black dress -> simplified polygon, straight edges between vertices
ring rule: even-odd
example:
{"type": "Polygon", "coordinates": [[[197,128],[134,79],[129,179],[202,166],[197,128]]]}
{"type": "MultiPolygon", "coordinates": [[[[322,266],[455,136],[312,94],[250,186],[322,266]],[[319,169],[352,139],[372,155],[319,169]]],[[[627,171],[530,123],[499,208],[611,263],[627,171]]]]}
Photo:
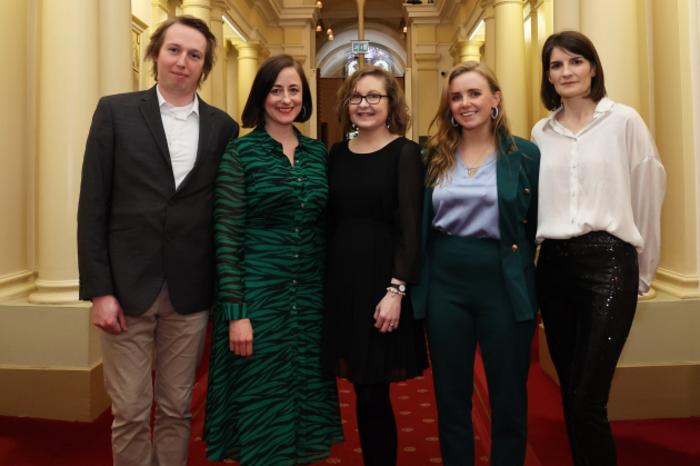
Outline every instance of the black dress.
{"type": "Polygon", "coordinates": [[[419,376],[429,366],[422,321],[415,321],[410,299],[403,297],[398,329],[383,334],[375,326],[374,313],[377,306],[386,293],[392,277],[416,285],[420,277],[420,235],[423,195],[423,170],[419,145],[401,136],[376,152],[361,154],[350,152],[347,141],[334,144],[329,154],[328,251],[326,286],[326,308],[324,318],[322,350],[322,366],[325,374],[345,378],[355,384],[373,384],[393,382],[419,376]]]}

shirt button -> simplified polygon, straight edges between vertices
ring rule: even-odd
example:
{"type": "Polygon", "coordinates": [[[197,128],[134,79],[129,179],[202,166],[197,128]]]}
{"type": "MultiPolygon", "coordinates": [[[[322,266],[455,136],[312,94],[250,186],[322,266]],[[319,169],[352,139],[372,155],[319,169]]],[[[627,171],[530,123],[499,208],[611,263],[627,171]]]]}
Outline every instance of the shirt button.
{"type": "Polygon", "coordinates": [[[292,309],[295,310],[296,310],[296,306],[292,306],[292,309]]]}
{"type": "Polygon", "coordinates": [[[294,230],[296,231],[294,232],[297,232],[298,234],[299,230],[298,228],[294,230]]]}
{"type": "Polygon", "coordinates": [[[292,280],[292,283],[295,284],[298,282],[296,280],[292,280]]]}
{"type": "Polygon", "coordinates": [[[518,250],[518,246],[515,244],[513,245],[512,246],[512,251],[515,252],[518,250]]]}
{"type": "Polygon", "coordinates": [[[576,193],[572,193],[572,197],[576,197],[576,193]]]}
{"type": "Polygon", "coordinates": [[[302,178],[298,178],[298,182],[301,182],[302,180],[302,178]]]}
{"type": "Polygon", "coordinates": [[[527,188],[526,188],[523,190],[525,194],[529,194],[530,192],[531,191],[527,188]]]}
{"type": "Polygon", "coordinates": [[[299,257],[298,254],[295,254],[294,257],[297,258],[299,257]]]}
{"type": "Polygon", "coordinates": [[[523,220],[523,224],[527,224],[528,222],[528,220],[523,220]]]}
{"type": "Polygon", "coordinates": [[[302,203],[300,204],[302,208],[306,206],[304,205],[306,204],[302,203]]]}
{"type": "Polygon", "coordinates": [[[574,222],[574,219],[571,219],[571,224],[575,223],[574,222]]]}

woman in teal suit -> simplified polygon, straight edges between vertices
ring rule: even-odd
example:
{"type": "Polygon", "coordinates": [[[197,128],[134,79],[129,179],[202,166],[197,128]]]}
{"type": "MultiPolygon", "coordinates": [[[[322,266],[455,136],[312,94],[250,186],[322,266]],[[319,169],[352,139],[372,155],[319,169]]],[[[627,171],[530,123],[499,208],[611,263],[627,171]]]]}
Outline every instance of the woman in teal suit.
{"type": "Polygon", "coordinates": [[[474,466],[474,449],[471,416],[475,351],[478,342],[484,362],[492,411],[492,441],[491,464],[495,466],[524,464],[527,441],[527,380],[530,362],[530,348],[536,325],[537,302],[535,292],[535,235],[537,227],[537,190],[540,154],[536,146],[528,141],[511,135],[503,104],[503,97],[495,75],[485,65],[466,61],[452,69],[443,88],[439,110],[431,125],[437,125],[438,131],[430,140],[424,161],[426,165],[426,186],[423,225],[423,260],[420,286],[413,289],[412,298],[416,318],[425,318],[436,392],[440,439],[443,463],[448,466],[474,466]]]}

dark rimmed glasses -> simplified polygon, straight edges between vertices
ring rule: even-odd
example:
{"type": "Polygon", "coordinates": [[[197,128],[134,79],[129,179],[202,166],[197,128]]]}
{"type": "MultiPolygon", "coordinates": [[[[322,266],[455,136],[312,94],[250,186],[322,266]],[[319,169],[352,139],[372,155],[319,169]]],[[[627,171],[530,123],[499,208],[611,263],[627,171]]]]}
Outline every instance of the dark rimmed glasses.
{"type": "Polygon", "coordinates": [[[349,104],[353,105],[357,105],[361,104],[361,103],[364,98],[369,105],[375,105],[380,102],[382,97],[390,97],[387,95],[373,94],[369,94],[365,96],[360,95],[355,93],[349,100],[349,104]]]}

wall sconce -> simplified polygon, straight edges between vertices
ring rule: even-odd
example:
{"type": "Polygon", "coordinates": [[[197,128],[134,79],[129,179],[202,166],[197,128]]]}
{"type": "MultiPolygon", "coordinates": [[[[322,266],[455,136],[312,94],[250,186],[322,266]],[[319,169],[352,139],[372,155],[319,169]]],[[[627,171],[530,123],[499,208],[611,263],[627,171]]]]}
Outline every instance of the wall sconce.
{"type": "Polygon", "coordinates": [[[323,5],[321,0],[319,0],[316,2],[316,6],[319,8],[323,8],[323,5]]]}
{"type": "Polygon", "coordinates": [[[334,41],[334,37],[332,33],[328,36],[328,39],[332,41],[333,39],[334,41]]]}
{"type": "Polygon", "coordinates": [[[407,34],[408,29],[404,18],[401,18],[400,24],[399,25],[399,29],[405,34],[407,34]]]}
{"type": "Polygon", "coordinates": [[[332,29],[330,28],[328,28],[326,32],[328,36],[331,36],[332,34],[332,29]]]}
{"type": "Polygon", "coordinates": [[[321,19],[319,19],[316,26],[316,30],[317,32],[321,32],[323,31],[323,27],[322,24],[321,19]]]}

